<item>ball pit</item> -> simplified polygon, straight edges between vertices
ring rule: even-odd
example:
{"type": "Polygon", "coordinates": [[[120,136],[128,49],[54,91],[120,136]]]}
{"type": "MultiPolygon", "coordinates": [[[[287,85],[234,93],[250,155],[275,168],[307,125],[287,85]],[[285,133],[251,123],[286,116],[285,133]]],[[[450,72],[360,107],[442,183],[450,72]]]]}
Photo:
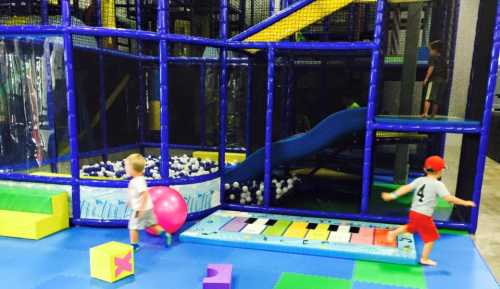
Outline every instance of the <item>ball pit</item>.
{"type": "MultiPolygon", "coordinates": [[[[171,156],[169,163],[170,167],[169,174],[171,178],[178,178],[198,176],[214,173],[218,171],[218,165],[214,161],[207,159],[203,160],[199,158],[190,157],[186,155],[180,156],[171,156]]],[[[95,164],[82,166],[80,172],[83,177],[105,177],[123,179],[129,179],[125,172],[123,159],[118,161],[114,161],[100,162],[95,164]]],[[[160,179],[160,157],[159,157],[149,155],[145,157],[146,163],[144,174],[147,179],[160,179]]]]}
{"type": "MultiPolygon", "coordinates": [[[[264,185],[263,181],[251,180],[252,181],[239,182],[235,182],[231,184],[227,183],[224,184],[225,194],[228,202],[237,203],[244,205],[263,205],[263,197],[264,185]]],[[[275,199],[280,199],[286,194],[292,192],[294,187],[300,180],[299,178],[293,175],[288,175],[281,178],[272,178],[271,191],[275,199]]]]}

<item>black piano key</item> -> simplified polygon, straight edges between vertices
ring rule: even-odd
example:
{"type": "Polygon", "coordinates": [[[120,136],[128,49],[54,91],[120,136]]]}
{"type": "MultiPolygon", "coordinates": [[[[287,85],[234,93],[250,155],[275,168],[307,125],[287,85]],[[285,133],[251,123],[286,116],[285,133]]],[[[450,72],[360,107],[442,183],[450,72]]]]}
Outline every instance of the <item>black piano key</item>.
{"type": "Polygon", "coordinates": [[[266,223],[265,225],[268,226],[272,226],[277,223],[277,220],[271,219],[269,219],[266,223]]]}
{"type": "Polygon", "coordinates": [[[316,223],[310,223],[307,225],[307,229],[312,230],[316,229],[316,228],[318,224],[316,223]]]}
{"type": "Polygon", "coordinates": [[[359,227],[350,227],[350,233],[357,234],[359,233],[360,229],[359,227]]]}
{"type": "Polygon", "coordinates": [[[330,231],[337,231],[339,226],[337,225],[330,225],[328,229],[330,231]]]}
{"type": "Polygon", "coordinates": [[[258,218],[255,218],[251,217],[253,218],[248,218],[245,222],[245,223],[250,224],[254,223],[257,219],[258,218]]]}

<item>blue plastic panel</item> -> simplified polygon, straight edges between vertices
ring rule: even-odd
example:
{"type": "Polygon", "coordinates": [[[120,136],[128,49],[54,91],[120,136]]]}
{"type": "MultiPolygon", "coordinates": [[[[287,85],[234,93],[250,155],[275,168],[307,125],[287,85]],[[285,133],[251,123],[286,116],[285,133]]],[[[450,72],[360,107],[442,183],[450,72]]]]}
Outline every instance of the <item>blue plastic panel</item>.
{"type": "Polygon", "coordinates": [[[432,132],[455,133],[480,133],[481,129],[481,124],[479,121],[467,120],[450,117],[438,117],[431,119],[424,119],[418,116],[379,116],[375,118],[375,122],[373,125],[374,129],[392,131],[409,131],[432,132]]]}

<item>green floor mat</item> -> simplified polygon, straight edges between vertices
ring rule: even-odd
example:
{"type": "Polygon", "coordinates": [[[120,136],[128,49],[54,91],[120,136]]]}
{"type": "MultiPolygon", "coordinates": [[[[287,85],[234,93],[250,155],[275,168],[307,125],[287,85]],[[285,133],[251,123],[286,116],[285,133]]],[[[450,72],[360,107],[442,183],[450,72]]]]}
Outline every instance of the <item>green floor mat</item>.
{"type": "Polygon", "coordinates": [[[274,287],[274,289],[352,289],[352,281],[348,280],[329,277],[301,274],[285,272],[281,274],[280,278],[274,287]]]}
{"type": "Polygon", "coordinates": [[[470,234],[466,231],[457,230],[445,229],[439,229],[439,233],[441,234],[456,235],[463,236],[467,236],[470,234]]]}
{"type": "Polygon", "coordinates": [[[356,261],[353,280],[354,281],[401,287],[409,288],[426,289],[426,284],[423,267],[415,265],[415,266],[383,263],[360,261],[356,261]]]}

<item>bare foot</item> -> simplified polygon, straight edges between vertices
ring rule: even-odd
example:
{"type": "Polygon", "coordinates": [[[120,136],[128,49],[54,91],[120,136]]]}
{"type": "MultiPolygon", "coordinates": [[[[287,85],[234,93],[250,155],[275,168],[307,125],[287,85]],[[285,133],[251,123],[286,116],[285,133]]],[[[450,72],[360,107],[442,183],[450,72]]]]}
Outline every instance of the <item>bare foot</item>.
{"type": "Polygon", "coordinates": [[[387,235],[387,242],[392,243],[395,241],[396,237],[396,235],[394,231],[389,231],[387,235]]]}
{"type": "Polygon", "coordinates": [[[430,259],[425,259],[421,258],[420,261],[420,262],[422,265],[435,266],[433,267],[437,266],[437,262],[434,261],[430,259]]]}
{"type": "Polygon", "coordinates": [[[426,114],[421,114],[421,116],[420,114],[421,118],[428,118],[428,115],[426,114]]]}

